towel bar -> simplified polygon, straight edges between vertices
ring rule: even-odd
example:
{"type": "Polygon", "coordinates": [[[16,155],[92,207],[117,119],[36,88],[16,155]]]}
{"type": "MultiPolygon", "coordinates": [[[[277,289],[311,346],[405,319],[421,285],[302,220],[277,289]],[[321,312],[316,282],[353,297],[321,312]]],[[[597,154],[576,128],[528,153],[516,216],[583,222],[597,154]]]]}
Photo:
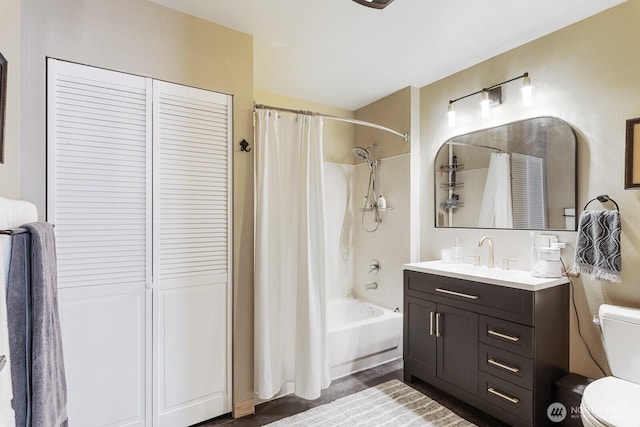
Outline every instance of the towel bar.
{"type": "MultiPolygon", "coordinates": [[[[0,235],[16,235],[26,233],[28,232],[28,229],[21,227],[18,227],[10,229],[0,230],[0,235]]],[[[55,226],[56,225],[52,224],[54,228],[55,226]]]]}
{"type": "Polygon", "coordinates": [[[16,235],[26,233],[29,231],[25,228],[14,228],[12,229],[0,230],[0,234],[5,235],[16,235]]]}

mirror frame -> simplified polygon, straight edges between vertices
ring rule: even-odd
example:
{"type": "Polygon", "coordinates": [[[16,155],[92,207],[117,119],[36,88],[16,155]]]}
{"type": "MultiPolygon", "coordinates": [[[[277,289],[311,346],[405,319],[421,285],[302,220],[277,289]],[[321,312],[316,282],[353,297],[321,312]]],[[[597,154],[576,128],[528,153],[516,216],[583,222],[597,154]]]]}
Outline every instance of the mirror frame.
{"type": "Polygon", "coordinates": [[[7,61],[4,56],[0,52],[0,164],[4,164],[4,131],[5,125],[7,86],[7,61]]]}
{"type": "Polygon", "coordinates": [[[535,116],[498,125],[487,128],[480,129],[462,134],[452,136],[442,143],[438,149],[433,160],[433,168],[432,172],[434,177],[433,194],[434,219],[433,223],[434,229],[477,229],[535,231],[550,232],[554,231],[559,232],[565,231],[570,232],[575,232],[578,228],[578,218],[580,212],[578,206],[578,136],[576,130],[566,121],[560,118],[553,116],[535,116]],[[481,132],[490,131],[499,128],[512,125],[523,122],[530,121],[536,119],[552,119],[565,125],[570,129],[574,144],[574,202],[575,210],[574,225],[573,229],[556,229],[552,228],[540,229],[504,228],[497,227],[489,228],[466,226],[440,227],[437,225],[438,221],[437,198],[437,185],[435,177],[439,170],[436,160],[440,151],[448,142],[457,138],[466,137],[481,132]]]}

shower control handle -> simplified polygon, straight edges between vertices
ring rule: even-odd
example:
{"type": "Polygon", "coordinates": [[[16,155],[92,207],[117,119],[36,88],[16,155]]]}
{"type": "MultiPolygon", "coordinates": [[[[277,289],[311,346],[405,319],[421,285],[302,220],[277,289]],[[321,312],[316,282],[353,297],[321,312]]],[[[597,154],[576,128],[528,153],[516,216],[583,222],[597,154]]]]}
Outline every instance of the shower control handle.
{"type": "Polygon", "coordinates": [[[378,274],[380,272],[381,266],[380,261],[376,259],[372,259],[370,263],[369,273],[373,272],[374,273],[378,274]]]}

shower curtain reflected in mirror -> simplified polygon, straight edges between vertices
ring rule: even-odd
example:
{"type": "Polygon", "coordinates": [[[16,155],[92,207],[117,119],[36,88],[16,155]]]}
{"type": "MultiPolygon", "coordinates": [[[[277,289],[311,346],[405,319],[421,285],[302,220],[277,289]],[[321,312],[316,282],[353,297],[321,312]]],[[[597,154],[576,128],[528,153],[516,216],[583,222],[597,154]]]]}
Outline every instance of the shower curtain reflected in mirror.
{"type": "Polygon", "coordinates": [[[324,215],[322,157],[322,119],[314,116],[281,114],[265,109],[258,109],[256,124],[255,164],[255,234],[254,319],[254,388],[259,398],[268,399],[285,390],[288,383],[293,383],[294,394],[307,399],[315,399],[331,383],[326,347],[326,302],[324,244],[324,215]]]}
{"type": "Polygon", "coordinates": [[[491,154],[479,218],[478,227],[487,228],[513,228],[512,200],[511,185],[510,154],[506,153],[494,153],[491,154]]]}

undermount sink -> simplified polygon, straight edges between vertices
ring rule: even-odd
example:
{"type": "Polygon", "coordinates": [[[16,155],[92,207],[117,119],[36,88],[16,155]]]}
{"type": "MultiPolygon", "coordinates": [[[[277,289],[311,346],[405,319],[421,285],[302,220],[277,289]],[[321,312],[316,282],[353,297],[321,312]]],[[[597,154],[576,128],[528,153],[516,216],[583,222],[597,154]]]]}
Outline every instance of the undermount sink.
{"type": "Polygon", "coordinates": [[[427,261],[421,262],[404,264],[402,269],[468,280],[501,286],[533,291],[544,289],[567,283],[569,283],[567,277],[555,278],[540,278],[531,276],[528,271],[510,269],[506,270],[498,268],[491,268],[465,263],[450,263],[439,261],[427,261]]]}

